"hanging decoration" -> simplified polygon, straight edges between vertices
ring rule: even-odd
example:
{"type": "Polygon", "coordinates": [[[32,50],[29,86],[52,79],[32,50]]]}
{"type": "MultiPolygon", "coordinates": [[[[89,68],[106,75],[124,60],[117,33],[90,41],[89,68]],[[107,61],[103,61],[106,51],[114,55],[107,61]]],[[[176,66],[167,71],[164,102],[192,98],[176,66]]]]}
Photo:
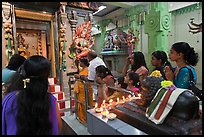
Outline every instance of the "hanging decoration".
{"type": "Polygon", "coordinates": [[[194,23],[194,18],[189,19],[191,20],[189,25],[189,22],[188,25],[190,30],[188,31],[192,33],[192,34],[196,34],[200,32],[202,32],[202,23],[198,24],[199,23],[194,23]]]}

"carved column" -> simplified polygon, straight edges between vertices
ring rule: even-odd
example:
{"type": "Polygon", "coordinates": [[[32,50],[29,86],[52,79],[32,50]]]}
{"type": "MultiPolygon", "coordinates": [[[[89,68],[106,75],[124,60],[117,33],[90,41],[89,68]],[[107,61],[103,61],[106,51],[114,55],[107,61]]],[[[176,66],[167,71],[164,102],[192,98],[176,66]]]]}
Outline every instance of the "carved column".
{"type": "Polygon", "coordinates": [[[59,32],[59,44],[60,48],[59,46],[60,52],[60,70],[66,71],[66,59],[65,55],[66,51],[66,43],[67,41],[65,36],[66,34],[65,35],[66,29],[66,20],[67,18],[65,10],[66,8],[67,3],[65,2],[59,2],[61,3],[60,12],[60,16],[59,14],[60,19],[59,32]]]}
{"type": "Polygon", "coordinates": [[[38,38],[37,42],[38,40],[37,45],[36,51],[37,55],[42,55],[42,44],[41,33],[36,34],[39,36],[37,36],[38,38]]]}
{"type": "Polygon", "coordinates": [[[7,63],[8,63],[11,57],[14,53],[14,49],[15,51],[13,44],[12,28],[13,27],[12,22],[12,13],[11,11],[12,5],[7,2],[2,2],[2,15],[3,21],[4,33],[4,37],[6,41],[6,46],[5,44],[6,50],[5,49],[6,55],[6,59],[7,63]]]}
{"type": "MultiPolygon", "coordinates": [[[[144,23],[145,25],[145,33],[148,34],[148,53],[147,64],[151,64],[151,53],[155,51],[156,50],[160,50],[167,51],[168,49],[168,32],[170,31],[171,23],[171,15],[168,11],[168,4],[165,2],[152,2],[151,4],[150,2],[150,7],[149,14],[146,15],[146,18],[144,23]]],[[[151,72],[152,66],[152,65],[149,65],[150,70],[151,72]]]]}
{"type": "Polygon", "coordinates": [[[75,34],[76,28],[76,24],[78,23],[77,19],[78,19],[76,11],[72,11],[74,10],[70,11],[70,13],[68,13],[68,16],[69,22],[71,26],[72,36],[72,41],[73,39],[75,34]]]}
{"type": "MultiPolygon", "coordinates": [[[[73,43],[76,31],[76,24],[78,23],[77,18],[78,20],[77,13],[77,12],[73,10],[72,10],[68,13],[68,17],[72,33],[72,41],[73,43]]],[[[70,49],[69,58],[72,58],[71,68],[73,69],[77,68],[75,66],[75,59],[73,59],[77,57],[76,56],[75,50],[70,50],[75,48],[76,47],[72,47],[75,45],[71,44],[69,48],[70,49]]]]}

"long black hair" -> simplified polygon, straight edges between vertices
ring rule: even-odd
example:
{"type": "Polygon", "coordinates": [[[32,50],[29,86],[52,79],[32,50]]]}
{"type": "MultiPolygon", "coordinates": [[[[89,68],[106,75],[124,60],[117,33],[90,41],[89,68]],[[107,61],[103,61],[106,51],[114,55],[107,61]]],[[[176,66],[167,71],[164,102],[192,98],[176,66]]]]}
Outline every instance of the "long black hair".
{"type": "Polygon", "coordinates": [[[142,66],[146,67],[148,70],[146,63],[145,58],[143,53],[139,51],[135,52],[133,52],[134,56],[134,63],[135,64],[131,65],[131,69],[132,71],[136,71],[138,69],[142,66]]]}
{"type": "Polygon", "coordinates": [[[172,66],[170,62],[169,63],[168,58],[166,52],[158,50],[156,52],[155,50],[152,54],[152,56],[154,56],[157,60],[161,60],[161,66],[170,66],[171,69],[172,67],[172,66]]]}
{"type": "Polygon", "coordinates": [[[89,62],[87,58],[82,57],[82,58],[79,59],[80,62],[84,63],[84,65],[88,67],[89,66],[89,62]]]}
{"type": "Polygon", "coordinates": [[[22,135],[22,134],[26,135],[30,134],[37,135],[47,134],[47,135],[52,133],[52,126],[49,117],[49,112],[51,104],[48,89],[48,79],[50,72],[51,68],[51,64],[50,63],[45,57],[37,55],[36,55],[29,57],[20,68],[17,72],[13,79],[14,80],[8,88],[8,91],[14,91],[19,90],[17,97],[17,115],[16,117],[17,135],[22,135]],[[30,81],[25,84],[23,83],[25,82],[22,81],[26,79],[30,79],[30,81]]]}
{"type": "Polygon", "coordinates": [[[184,55],[184,59],[188,65],[196,66],[198,62],[198,53],[196,53],[193,47],[189,47],[191,46],[187,43],[185,42],[176,42],[178,43],[174,43],[171,48],[175,50],[177,53],[183,53],[184,55]]]}
{"type": "Polygon", "coordinates": [[[100,65],[95,68],[96,72],[96,74],[102,74],[101,78],[104,78],[108,75],[112,75],[113,76],[110,70],[103,65],[100,65]]]}
{"type": "Polygon", "coordinates": [[[137,73],[133,72],[130,71],[127,75],[129,76],[129,80],[132,80],[133,82],[133,86],[140,88],[138,87],[140,87],[140,83],[139,76],[137,73]]]}
{"type": "Polygon", "coordinates": [[[23,64],[26,59],[26,58],[18,54],[14,54],[10,59],[8,65],[5,67],[11,70],[17,71],[19,67],[23,64]]]}

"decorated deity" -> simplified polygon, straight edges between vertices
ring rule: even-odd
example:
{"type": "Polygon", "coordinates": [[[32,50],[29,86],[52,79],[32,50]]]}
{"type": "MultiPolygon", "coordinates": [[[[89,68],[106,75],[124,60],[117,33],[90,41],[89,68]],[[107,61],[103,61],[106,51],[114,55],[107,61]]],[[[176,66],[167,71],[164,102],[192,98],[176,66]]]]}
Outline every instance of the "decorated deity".
{"type": "Polygon", "coordinates": [[[74,58],[76,57],[78,59],[83,56],[86,56],[91,49],[94,45],[94,39],[95,38],[91,37],[91,22],[89,21],[87,22],[86,22],[82,24],[76,29],[76,33],[73,39],[73,42],[71,46],[70,47],[70,53],[69,57],[73,59],[74,58]]]}
{"type": "Polygon", "coordinates": [[[110,32],[108,32],[106,37],[105,40],[104,51],[111,50],[113,49],[113,37],[110,32]]]}
{"type": "Polygon", "coordinates": [[[113,46],[114,50],[124,50],[124,49],[127,45],[126,39],[127,35],[126,33],[121,30],[117,28],[115,31],[114,29],[112,34],[113,38],[113,46]]]}
{"type": "Polygon", "coordinates": [[[133,29],[131,28],[128,30],[127,38],[126,42],[127,40],[128,50],[128,54],[131,55],[135,48],[135,43],[140,40],[138,38],[139,34],[139,30],[137,33],[137,36],[134,36],[133,29]]]}

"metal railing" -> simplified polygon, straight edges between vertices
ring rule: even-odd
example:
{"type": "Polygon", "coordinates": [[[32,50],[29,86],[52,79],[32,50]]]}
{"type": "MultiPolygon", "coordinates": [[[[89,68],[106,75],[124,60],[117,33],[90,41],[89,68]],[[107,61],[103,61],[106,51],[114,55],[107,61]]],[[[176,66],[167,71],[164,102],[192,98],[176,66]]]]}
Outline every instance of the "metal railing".
{"type": "MultiPolygon", "coordinates": [[[[70,111],[71,116],[73,114],[73,110],[74,110],[75,116],[75,118],[79,119],[78,118],[78,114],[77,103],[79,103],[85,106],[85,110],[87,110],[93,107],[91,106],[89,106],[89,93],[88,84],[99,86],[102,86],[102,84],[99,84],[95,82],[87,81],[79,79],[75,79],[74,76],[74,74],[79,74],[76,72],[70,72],[72,73],[67,73],[67,76],[71,76],[69,78],[68,84],[69,88],[69,92],[70,108],[71,113],[70,111]],[[77,81],[75,80],[82,82],[84,84],[84,88],[85,102],[80,102],[77,97],[75,91],[74,93],[73,89],[72,85],[77,81]],[[74,100],[74,109],[73,108],[73,104],[72,100],[74,100]],[[73,95],[74,94],[74,97],[73,95]]],[[[135,97],[135,94],[132,92],[128,90],[121,88],[120,88],[113,86],[107,86],[108,88],[121,92],[129,93],[130,94],[134,97],[135,97]]]]}

